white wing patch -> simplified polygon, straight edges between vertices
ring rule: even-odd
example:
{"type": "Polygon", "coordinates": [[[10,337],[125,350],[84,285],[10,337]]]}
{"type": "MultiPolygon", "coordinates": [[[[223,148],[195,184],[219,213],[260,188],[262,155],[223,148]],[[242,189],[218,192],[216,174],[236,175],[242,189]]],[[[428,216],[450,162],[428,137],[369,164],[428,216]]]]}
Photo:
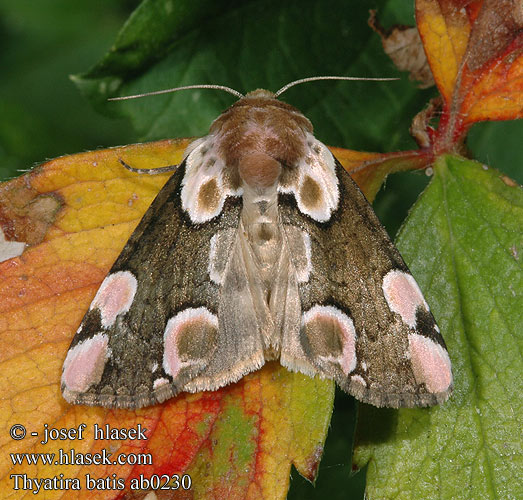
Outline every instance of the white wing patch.
{"type": "Polygon", "coordinates": [[[159,378],[153,381],[153,389],[156,390],[161,387],[170,384],[169,380],[165,378],[159,378]]]}
{"type": "Polygon", "coordinates": [[[308,148],[305,155],[297,166],[297,172],[296,179],[289,186],[278,186],[279,192],[294,194],[299,210],[316,221],[323,222],[330,220],[332,214],[339,206],[339,187],[335,169],[335,163],[334,158],[326,146],[311,135],[307,134],[307,144],[308,148]]]}
{"type": "Polygon", "coordinates": [[[368,387],[367,386],[367,384],[363,377],[362,377],[359,375],[356,374],[351,376],[351,382],[355,384],[358,384],[364,388],[368,387]]]}
{"type": "Polygon", "coordinates": [[[308,283],[312,269],[311,246],[310,236],[304,231],[291,225],[284,225],[284,229],[287,240],[287,247],[296,272],[296,278],[298,283],[308,283]]]}
{"type": "Polygon", "coordinates": [[[224,174],[226,166],[214,143],[215,138],[212,134],[193,143],[188,149],[188,155],[186,159],[186,171],[182,182],[181,199],[182,207],[188,214],[193,223],[204,223],[219,215],[222,211],[225,200],[228,196],[241,196],[242,188],[233,189],[226,180],[224,174]]]}
{"type": "Polygon", "coordinates": [[[26,244],[24,242],[10,241],[6,240],[4,233],[0,226],[0,262],[19,256],[23,253],[26,244]]]}
{"type": "Polygon", "coordinates": [[[236,236],[236,230],[231,229],[217,231],[210,240],[210,246],[208,268],[208,273],[211,280],[218,285],[222,285],[226,267],[229,257],[229,253],[236,236]]]}

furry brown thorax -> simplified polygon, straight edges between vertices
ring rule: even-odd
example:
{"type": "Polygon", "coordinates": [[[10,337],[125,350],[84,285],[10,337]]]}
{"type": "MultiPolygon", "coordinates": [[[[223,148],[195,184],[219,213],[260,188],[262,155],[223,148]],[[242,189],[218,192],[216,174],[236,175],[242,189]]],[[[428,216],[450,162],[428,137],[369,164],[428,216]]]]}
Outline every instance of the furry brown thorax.
{"type": "MultiPolygon", "coordinates": [[[[299,110],[288,104],[277,100],[272,92],[259,89],[248,94],[230,107],[211,124],[210,133],[219,137],[219,146],[218,153],[222,155],[226,164],[234,170],[238,169],[240,177],[250,186],[267,187],[274,184],[280,175],[280,168],[291,168],[298,163],[305,153],[306,133],[312,134],[313,128],[311,123],[299,110]]],[[[285,183],[285,171],[280,182],[285,183]]]]}

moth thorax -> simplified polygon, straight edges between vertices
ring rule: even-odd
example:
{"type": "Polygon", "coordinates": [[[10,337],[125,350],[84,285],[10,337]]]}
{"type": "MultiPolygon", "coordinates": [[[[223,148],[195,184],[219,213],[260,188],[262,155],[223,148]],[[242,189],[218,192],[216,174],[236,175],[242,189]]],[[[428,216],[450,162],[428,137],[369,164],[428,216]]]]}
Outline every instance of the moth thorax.
{"type": "Polygon", "coordinates": [[[252,188],[263,189],[268,189],[275,185],[281,173],[281,167],[280,163],[272,157],[265,153],[256,151],[252,151],[244,155],[239,159],[238,166],[238,170],[241,180],[252,188]]]}

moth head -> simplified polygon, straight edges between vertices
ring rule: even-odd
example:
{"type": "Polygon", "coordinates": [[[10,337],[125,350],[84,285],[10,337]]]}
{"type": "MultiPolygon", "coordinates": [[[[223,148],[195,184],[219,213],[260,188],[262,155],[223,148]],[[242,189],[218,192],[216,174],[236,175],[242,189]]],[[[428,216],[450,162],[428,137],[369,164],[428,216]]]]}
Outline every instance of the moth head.
{"type": "Polygon", "coordinates": [[[244,99],[276,99],[276,95],[272,92],[264,89],[257,89],[248,93],[244,96],[244,99]]]}
{"type": "Polygon", "coordinates": [[[306,154],[308,137],[314,131],[311,122],[296,108],[277,99],[274,93],[262,89],[258,89],[241,98],[221,114],[211,125],[208,138],[214,153],[222,160],[229,170],[251,188],[265,189],[278,183],[282,170],[293,169],[306,154]]]}

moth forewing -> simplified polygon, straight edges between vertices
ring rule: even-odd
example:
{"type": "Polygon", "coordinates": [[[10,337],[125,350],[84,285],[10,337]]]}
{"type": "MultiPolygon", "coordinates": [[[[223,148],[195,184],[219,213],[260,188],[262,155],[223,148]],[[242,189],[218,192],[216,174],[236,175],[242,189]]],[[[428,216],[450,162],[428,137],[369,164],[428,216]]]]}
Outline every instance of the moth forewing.
{"type": "Polygon", "coordinates": [[[63,366],[62,391],[68,402],[116,407],[140,407],[163,401],[183,391],[213,390],[240,379],[244,375],[261,367],[266,360],[279,358],[282,365],[291,370],[333,379],[349,394],[377,406],[427,406],[445,401],[453,388],[450,361],[441,334],[418,287],[363,194],[326,147],[313,136],[311,123],[295,108],[277,100],[269,91],[257,90],[240,99],[212,124],[209,135],[189,145],[183,163],[157,196],[103,282],[73,340],[63,366]]]}

